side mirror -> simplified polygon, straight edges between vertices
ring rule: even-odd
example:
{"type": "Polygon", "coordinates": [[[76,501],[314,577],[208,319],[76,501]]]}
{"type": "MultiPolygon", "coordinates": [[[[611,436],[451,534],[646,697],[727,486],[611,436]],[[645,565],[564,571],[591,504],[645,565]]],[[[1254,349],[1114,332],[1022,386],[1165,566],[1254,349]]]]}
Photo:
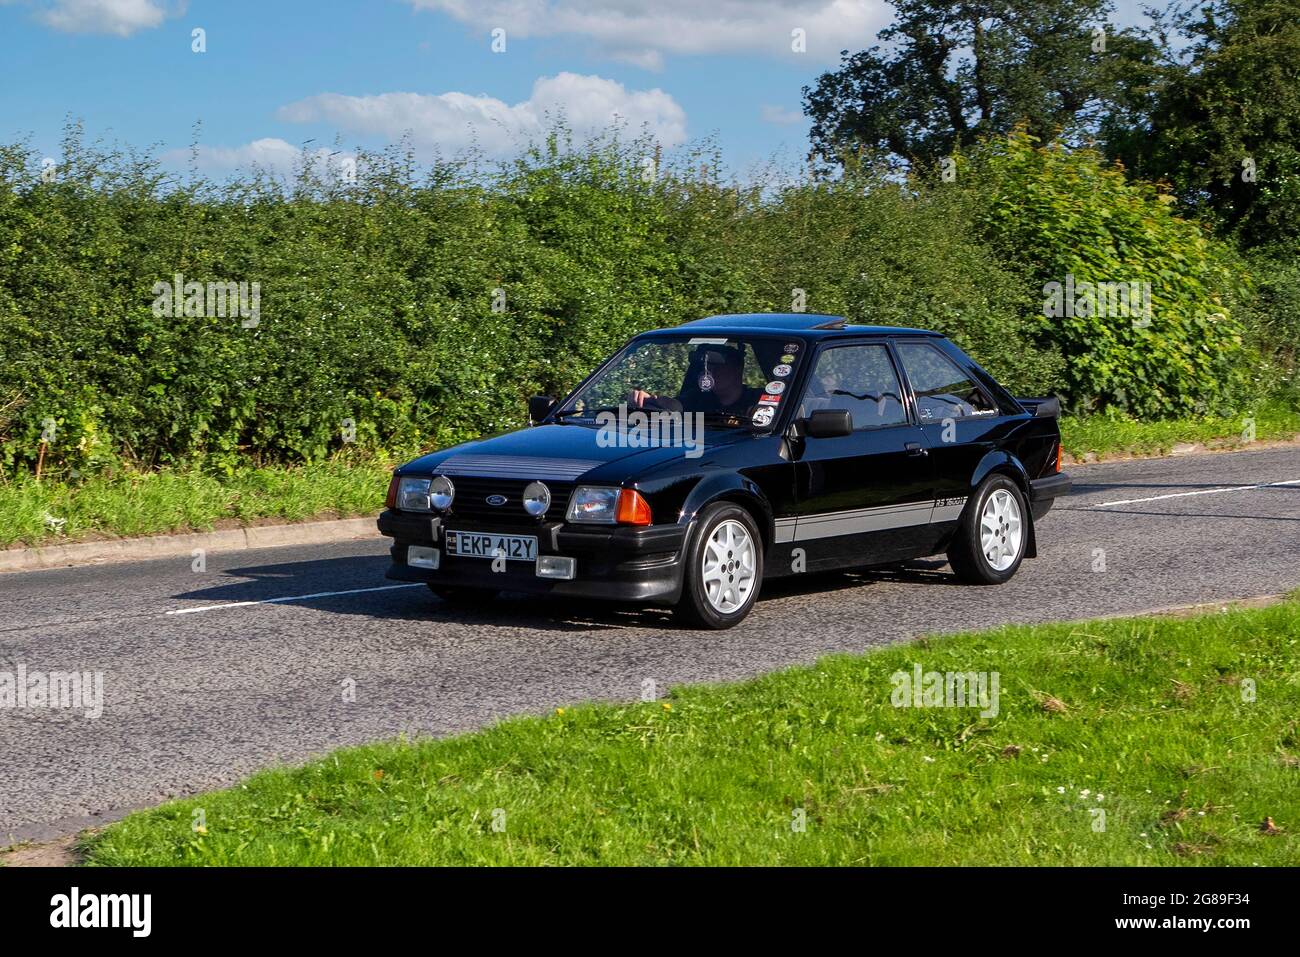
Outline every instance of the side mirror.
{"type": "Polygon", "coordinates": [[[543,395],[537,395],[529,398],[528,409],[530,421],[535,424],[543,420],[549,413],[555,404],[555,399],[549,396],[543,395]]]}
{"type": "Polygon", "coordinates": [[[852,416],[848,410],[840,409],[821,409],[813,412],[806,420],[806,434],[811,437],[826,438],[845,436],[852,434],[853,430],[852,416]]]}

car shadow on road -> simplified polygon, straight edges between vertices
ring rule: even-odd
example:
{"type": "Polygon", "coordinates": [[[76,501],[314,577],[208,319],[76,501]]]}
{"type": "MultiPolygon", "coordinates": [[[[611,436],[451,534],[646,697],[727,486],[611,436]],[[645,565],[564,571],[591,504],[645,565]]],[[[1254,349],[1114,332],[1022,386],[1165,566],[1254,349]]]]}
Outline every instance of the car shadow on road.
{"type": "Polygon", "coordinates": [[[173,598],[183,602],[176,611],[248,602],[287,606],[307,606],[326,613],[401,621],[455,622],[475,627],[531,628],[544,630],[579,631],[629,627],[669,627],[671,616],[667,609],[623,605],[618,603],[505,593],[482,605],[453,604],[436,597],[422,585],[394,582],[383,577],[391,559],[385,554],[263,564],[227,569],[219,573],[228,580],[175,594],[173,598]]]}
{"type": "MultiPolygon", "coordinates": [[[[532,595],[505,592],[484,605],[454,604],[441,600],[419,585],[411,587],[383,578],[389,561],[387,555],[342,557],[259,565],[224,570],[221,574],[232,580],[176,594],[172,597],[185,603],[178,610],[239,603],[308,606],[323,612],[400,621],[454,622],[475,627],[525,628],[560,631],[675,628],[669,608],[630,605],[617,602],[532,595]]],[[[765,582],[758,607],[766,601],[802,595],[817,595],[887,583],[959,585],[943,560],[924,560],[889,566],[816,573],[765,582]]]]}
{"type": "MultiPolygon", "coordinates": [[[[1076,482],[1072,483],[1070,495],[1079,495],[1097,492],[1128,489],[1158,491],[1166,489],[1186,490],[1223,489],[1247,490],[1258,488],[1262,483],[1252,482],[1233,482],[1229,481],[1201,483],[1181,482],[1168,482],[1164,483],[1135,481],[1131,482],[1076,482]]],[[[1275,488],[1279,490],[1294,490],[1296,486],[1271,485],[1266,482],[1262,484],[1266,488],[1275,488]]]]}
{"type": "Polygon", "coordinates": [[[899,564],[813,573],[802,576],[793,576],[765,582],[760,600],[826,593],[870,586],[875,584],[892,583],[958,586],[962,584],[948,567],[946,560],[937,558],[911,561],[899,564]]]}
{"type": "Polygon", "coordinates": [[[180,593],[172,597],[210,604],[232,602],[256,602],[289,596],[377,587],[394,584],[383,577],[391,558],[386,554],[331,557],[311,560],[270,563],[221,570],[219,574],[228,580],[180,593]]]}

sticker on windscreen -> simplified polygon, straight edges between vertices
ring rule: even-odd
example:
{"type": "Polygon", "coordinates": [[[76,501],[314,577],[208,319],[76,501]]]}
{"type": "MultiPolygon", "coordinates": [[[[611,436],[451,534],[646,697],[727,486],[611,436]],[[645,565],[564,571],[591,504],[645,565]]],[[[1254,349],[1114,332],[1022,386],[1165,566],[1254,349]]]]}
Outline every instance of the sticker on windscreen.
{"type": "Polygon", "coordinates": [[[765,388],[766,392],[773,395],[779,395],[785,390],[785,383],[783,382],[774,380],[768,383],[765,388]]]}
{"type": "Polygon", "coordinates": [[[775,413],[775,409],[769,406],[761,406],[753,412],[752,421],[755,426],[764,427],[772,423],[775,413]]]}
{"type": "Polygon", "coordinates": [[[793,368],[788,364],[779,364],[773,370],[773,375],[779,378],[783,378],[789,376],[793,368]]]}

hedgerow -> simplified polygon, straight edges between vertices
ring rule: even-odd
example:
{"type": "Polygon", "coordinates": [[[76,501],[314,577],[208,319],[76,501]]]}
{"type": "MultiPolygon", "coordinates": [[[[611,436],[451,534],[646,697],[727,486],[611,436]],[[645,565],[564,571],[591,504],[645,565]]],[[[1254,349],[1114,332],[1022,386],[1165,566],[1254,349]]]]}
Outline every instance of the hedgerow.
{"type": "Polygon", "coordinates": [[[562,130],[510,162],[492,165],[472,156],[422,167],[401,147],[359,156],[356,182],[309,161],[287,182],[259,172],[223,183],[171,176],[149,157],[85,143],[73,127],[51,181],[24,143],[0,148],[0,470],[64,474],[123,465],[233,470],[252,465],[312,463],[337,455],[403,454],[521,425],[530,393],[562,393],[631,334],[719,312],[800,309],[845,314],[855,321],[936,328],[950,335],[1017,392],[1061,391],[1072,408],[1110,402],[1120,382],[1134,411],[1162,413],[1230,401],[1225,384],[1240,364],[1240,328],[1224,315],[1220,248],[1172,220],[1150,227],[1151,201],[1111,173],[1009,141],[979,175],[957,184],[894,181],[857,170],[835,181],[773,179],[738,185],[719,177],[720,158],[707,146],[666,162],[644,141],[608,137],[577,147],[562,130]],[[1041,277],[1065,269],[1151,271],[1165,291],[1150,333],[1139,336],[1102,324],[1051,325],[1041,316],[1041,277]],[[258,284],[258,316],[160,314],[156,285],[184,282],[258,284]],[[1122,242],[1141,247],[1107,251],[1106,217],[1091,206],[1099,189],[1122,242]]]}
{"type": "Polygon", "coordinates": [[[1154,185],[1131,179],[1092,149],[1069,150],[1059,143],[1040,146],[1021,129],[1007,137],[989,142],[972,163],[969,177],[983,207],[978,220],[1004,259],[1024,266],[1040,294],[1039,339],[1060,349],[1066,361],[1060,387],[1078,411],[1119,409],[1145,418],[1222,411],[1244,395],[1246,362],[1243,324],[1231,313],[1230,302],[1238,294],[1244,265],[1231,247],[1212,238],[1203,226],[1174,216],[1169,200],[1154,185]],[[1138,293],[1125,309],[1112,283],[1138,293]],[[1110,286],[1110,301],[1102,301],[1103,284],[1110,286]]]}

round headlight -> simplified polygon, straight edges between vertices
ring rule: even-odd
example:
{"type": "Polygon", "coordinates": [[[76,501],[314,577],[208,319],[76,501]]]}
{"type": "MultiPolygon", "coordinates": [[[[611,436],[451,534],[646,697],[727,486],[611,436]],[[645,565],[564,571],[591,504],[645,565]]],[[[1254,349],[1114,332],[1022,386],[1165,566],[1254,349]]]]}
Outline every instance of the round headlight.
{"type": "Polygon", "coordinates": [[[528,514],[534,517],[541,517],[547,510],[551,502],[551,495],[547,486],[543,482],[533,481],[525,489],[523,495],[523,505],[528,514]]]}
{"type": "Polygon", "coordinates": [[[429,491],[430,501],[434,508],[445,511],[452,503],[455,493],[454,484],[445,476],[434,476],[429,491]]]}

